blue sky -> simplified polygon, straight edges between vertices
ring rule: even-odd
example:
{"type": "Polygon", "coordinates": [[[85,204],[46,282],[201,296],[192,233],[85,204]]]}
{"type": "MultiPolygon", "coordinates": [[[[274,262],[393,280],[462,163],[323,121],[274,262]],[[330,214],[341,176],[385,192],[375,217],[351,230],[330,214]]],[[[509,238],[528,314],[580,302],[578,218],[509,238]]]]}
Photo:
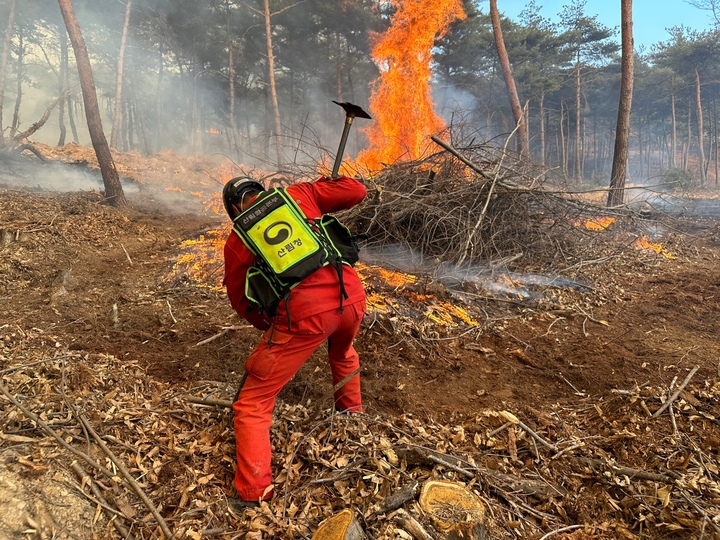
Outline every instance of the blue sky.
{"type": "MultiPolygon", "coordinates": [[[[710,12],[700,10],[687,4],[684,0],[633,0],[633,31],[636,49],[643,45],[648,53],[651,45],[668,39],[667,28],[683,25],[696,30],[706,30],[713,27],[713,21],[710,12]]],[[[618,27],[617,40],[620,40],[619,30],[620,20],[620,0],[587,0],[585,10],[587,15],[597,16],[599,22],[610,28],[618,27]]],[[[570,0],[536,0],[537,5],[541,7],[539,14],[555,22],[564,5],[570,4],[570,0]]],[[[516,19],[527,3],[527,0],[499,0],[498,7],[503,14],[512,19],[516,19]]],[[[486,13],[489,8],[484,2],[479,4],[486,13]]]]}

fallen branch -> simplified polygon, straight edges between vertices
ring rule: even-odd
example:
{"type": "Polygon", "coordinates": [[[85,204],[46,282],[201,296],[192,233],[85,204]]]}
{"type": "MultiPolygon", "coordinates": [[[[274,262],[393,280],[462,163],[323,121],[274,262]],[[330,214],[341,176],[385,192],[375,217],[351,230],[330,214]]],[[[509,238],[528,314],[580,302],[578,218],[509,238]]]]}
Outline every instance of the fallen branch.
{"type": "Polygon", "coordinates": [[[397,511],[394,517],[397,522],[399,527],[413,537],[414,540],[433,540],[433,538],[422,526],[419,522],[408,513],[401,509],[397,511]]]}
{"type": "Polygon", "coordinates": [[[117,458],[114,454],[107,446],[103,440],[97,433],[87,419],[82,414],[77,418],[92,436],[111,461],[113,462],[122,476],[140,498],[153,515],[167,540],[175,538],[165,521],[155,506],[129,472],[122,461],[117,458]]]}
{"type": "Polygon", "coordinates": [[[51,436],[64,448],[90,465],[96,468],[101,472],[110,478],[114,478],[117,476],[112,471],[94,461],[90,456],[78,450],[71,446],[54,430],[46,423],[28,409],[21,404],[17,400],[7,389],[1,382],[0,385],[0,392],[6,396],[11,403],[15,406],[32,421],[44,431],[51,436]]]}
{"type": "Polygon", "coordinates": [[[36,122],[30,126],[30,128],[23,132],[15,135],[12,139],[15,143],[19,142],[33,134],[41,128],[47,121],[52,111],[62,99],[64,99],[70,92],[66,89],[61,92],[48,106],[41,118],[36,122]]]}
{"type": "Polygon", "coordinates": [[[134,537],[126,527],[115,518],[122,513],[112,508],[104,497],[100,489],[78,462],[74,461],[71,466],[81,481],[81,486],[87,484],[90,488],[97,502],[108,514],[110,520],[117,531],[123,539],[134,540],[134,537]]]}
{"type": "Polygon", "coordinates": [[[683,382],[678,388],[674,394],[653,414],[653,417],[657,417],[669,407],[677,398],[690,381],[694,374],[699,370],[699,366],[695,366],[690,372],[687,376],[683,382]]]}
{"type": "Polygon", "coordinates": [[[206,339],[199,342],[195,345],[197,347],[211,342],[218,338],[222,337],[232,330],[236,330],[248,328],[251,328],[251,325],[241,325],[239,326],[222,327],[222,331],[206,339]]]}
{"type": "Polygon", "coordinates": [[[476,165],[462,155],[460,153],[458,150],[438,137],[433,135],[429,138],[434,142],[452,154],[471,169],[477,173],[484,178],[490,180],[491,178],[481,169],[476,165]]]}
{"type": "Polygon", "coordinates": [[[123,244],[122,243],[120,244],[123,250],[130,265],[131,266],[133,266],[133,262],[127,250],[123,244]]]}
{"type": "Polygon", "coordinates": [[[470,479],[474,479],[479,474],[510,486],[513,491],[519,491],[526,495],[539,497],[545,499],[564,495],[566,491],[562,488],[558,488],[548,483],[542,483],[524,480],[492,470],[468,464],[473,470],[461,467],[462,460],[427,448],[417,446],[410,449],[395,449],[399,457],[404,457],[410,462],[419,460],[437,464],[465,476],[470,479]]]}
{"type": "Polygon", "coordinates": [[[220,407],[231,408],[233,403],[229,400],[218,399],[212,398],[201,398],[192,396],[188,396],[187,400],[192,403],[211,406],[216,406],[220,407]]]}
{"type": "Polygon", "coordinates": [[[583,525],[573,525],[565,527],[564,527],[547,533],[540,538],[540,540],[546,540],[552,536],[564,532],[577,529],[582,528],[585,526],[583,525]]]}
{"type": "Polygon", "coordinates": [[[669,484],[674,484],[676,479],[669,475],[659,474],[622,466],[609,464],[596,459],[586,458],[578,458],[578,462],[589,466],[596,471],[603,472],[608,470],[617,474],[625,475],[631,478],[636,478],[669,484]]]}
{"type": "Polygon", "coordinates": [[[515,415],[507,411],[502,411],[501,415],[512,424],[516,424],[528,433],[534,439],[542,445],[551,451],[557,454],[560,450],[558,447],[544,440],[542,437],[516,417],[515,415]]]}
{"type": "Polygon", "coordinates": [[[336,384],[333,388],[333,392],[335,392],[345,385],[348,382],[360,372],[360,368],[358,367],[357,369],[352,372],[336,384]]]}
{"type": "Polygon", "coordinates": [[[414,481],[406,485],[397,491],[389,495],[381,505],[379,511],[382,513],[387,513],[398,509],[408,502],[415,499],[418,493],[419,487],[418,481],[414,481]]]}

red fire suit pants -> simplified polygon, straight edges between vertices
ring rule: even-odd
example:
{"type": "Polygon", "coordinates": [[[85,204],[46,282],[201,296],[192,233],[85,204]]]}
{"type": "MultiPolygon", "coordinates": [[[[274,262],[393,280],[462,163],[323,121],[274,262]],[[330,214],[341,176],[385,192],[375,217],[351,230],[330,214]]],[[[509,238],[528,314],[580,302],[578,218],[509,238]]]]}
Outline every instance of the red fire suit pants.
{"type": "MultiPolygon", "coordinates": [[[[333,386],[359,369],[359,357],[353,346],[353,340],[357,334],[365,311],[365,301],[344,306],[343,311],[335,309],[312,315],[291,323],[290,329],[281,323],[282,313],[277,318],[278,324],[265,332],[260,342],[247,359],[245,365],[247,377],[233,406],[237,465],[235,477],[235,486],[239,496],[246,501],[272,497],[272,483],[270,429],[276,396],[318,347],[327,340],[333,386]]],[[[359,373],[350,379],[334,393],[335,406],[338,410],[360,412],[362,408],[359,373]]]]}

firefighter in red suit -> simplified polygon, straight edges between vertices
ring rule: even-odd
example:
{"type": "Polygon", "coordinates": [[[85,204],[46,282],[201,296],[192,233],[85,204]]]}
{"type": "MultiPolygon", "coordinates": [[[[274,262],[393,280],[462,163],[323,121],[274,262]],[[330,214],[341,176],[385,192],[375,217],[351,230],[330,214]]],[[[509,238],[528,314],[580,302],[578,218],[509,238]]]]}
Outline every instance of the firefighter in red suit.
{"type": "MultiPolygon", "coordinates": [[[[340,411],[358,412],[362,411],[358,355],[353,345],[366,309],[366,299],[362,283],[351,266],[342,264],[345,296],[341,304],[339,276],[335,268],[327,265],[315,271],[293,288],[287,301],[281,301],[273,318],[258,310],[246,296],[246,273],[257,259],[234,230],[227,240],[224,248],[225,270],[224,282],[232,306],[238,314],[264,333],[259,343],[246,360],[244,382],[233,405],[237,464],[234,484],[240,498],[233,503],[247,506],[272,497],[272,483],[270,429],[276,396],[320,345],[328,340],[328,354],[333,386],[348,378],[334,393],[335,408],[340,411]]],[[[296,184],[285,188],[307,218],[314,219],[326,214],[348,209],[361,202],[366,195],[366,188],[358,181],[344,176],[330,180],[323,177],[316,181],[296,184]]],[[[226,209],[232,219],[244,211],[264,188],[252,179],[240,177],[227,182],[223,195],[226,209]]]]}

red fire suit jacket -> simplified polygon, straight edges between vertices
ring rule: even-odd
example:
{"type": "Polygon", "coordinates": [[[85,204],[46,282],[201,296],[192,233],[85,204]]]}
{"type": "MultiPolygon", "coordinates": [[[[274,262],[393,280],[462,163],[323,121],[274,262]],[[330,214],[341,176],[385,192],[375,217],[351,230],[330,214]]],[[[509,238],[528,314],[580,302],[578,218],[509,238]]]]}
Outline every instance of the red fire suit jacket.
{"type": "MultiPolygon", "coordinates": [[[[351,208],[363,200],[367,192],[362,183],[351,178],[341,177],[328,181],[323,177],[316,181],[297,184],[289,186],[286,191],[295,201],[308,218],[313,219],[328,213],[332,213],[351,208]]],[[[255,327],[264,331],[271,326],[272,320],[265,314],[260,314],[257,308],[251,308],[251,302],[245,297],[245,282],[247,271],[255,262],[255,257],[247,248],[237,233],[231,232],[224,246],[225,274],[224,281],[231,304],[238,314],[255,327]]],[[[340,307],[340,286],[336,270],[328,264],[307,277],[290,292],[289,303],[291,320],[298,320],[314,314],[340,307]]],[[[361,281],[352,267],[343,264],[343,279],[348,298],[343,301],[343,305],[349,305],[364,299],[365,295],[361,281]]],[[[285,304],[283,301],[278,308],[277,313],[285,313],[285,304]]]]}

